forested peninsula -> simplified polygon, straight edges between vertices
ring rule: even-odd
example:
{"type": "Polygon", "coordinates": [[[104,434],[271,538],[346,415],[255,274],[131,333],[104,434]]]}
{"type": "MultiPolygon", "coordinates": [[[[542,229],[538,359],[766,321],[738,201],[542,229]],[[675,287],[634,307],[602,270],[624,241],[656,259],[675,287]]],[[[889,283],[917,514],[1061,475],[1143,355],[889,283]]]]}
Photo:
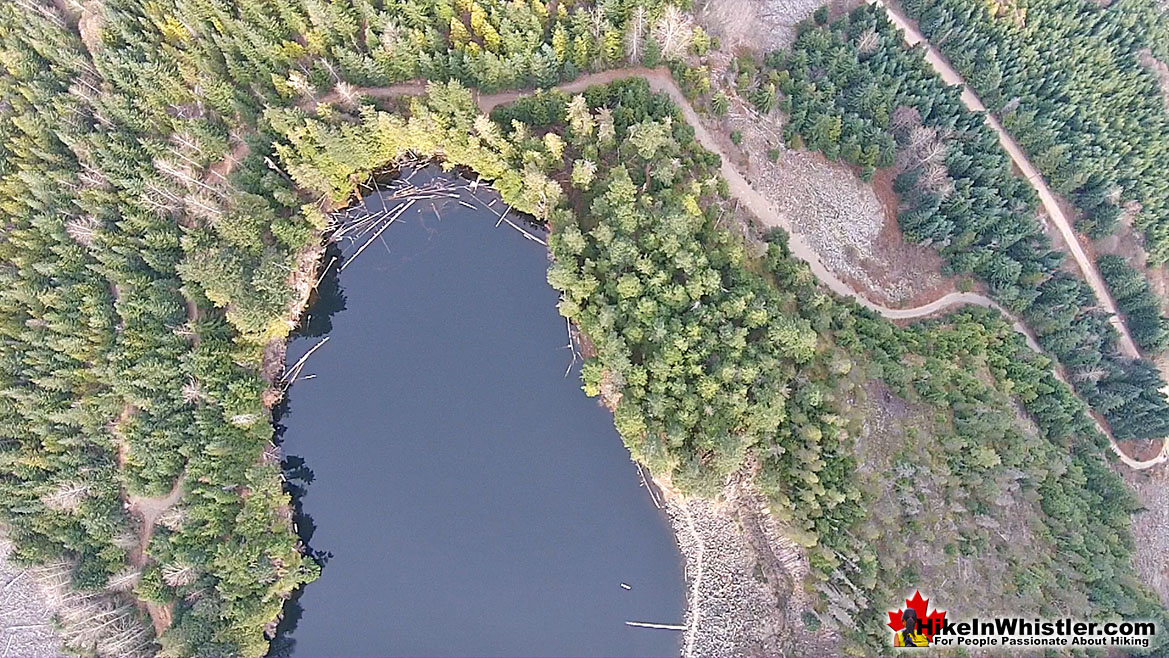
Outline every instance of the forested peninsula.
{"type": "Polygon", "coordinates": [[[1165,619],[1165,609],[1133,570],[1131,520],[1139,505],[1109,463],[1108,443],[1088,413],[1096,409],[1126,438],[1169,435],[1169,412],[1153,367],[1115,357],[1109,327],[1027,215],[1035,202],[987,133],[871,7],[805,21],[793,50],[739,63],[742,92],[762,111],[790,114],[788,142],[854,164],[863,178],[945,133],[954,149],[897,176],[905,234],[940,247],[955,270],[977,274],[1001,303],[1026,318],[1053,359],[1035,352],[1000,314],[979,307],[901,327],[823,288],[780,231],[767,231],[735,204],[716,155],[701,147],[677,103],[636,75],[573,93],[539,90],[482,113],[475,97],[506,89],[549,89],[593,70],[665,65],[708,117],[725,112],[726,94],[713,92],[703,59],[716,45],[681,7],[659,0],[237,0],[89,0],[76,4],[21,0],[0,5],[0,364],[0,515],[23,563],[57,567],[73,589],[69,604],[97,613],[63,627],[63,637],[79,652],[118,655],[264,655],[289,594],[320,573],[297,539],[270,416],[283,391],[284,346],[317,280],[333,212],[354,202],[362,184],[411,163],[432,162],[493,186],[511,208],[550,228],[548,282],[561,293],[559,310],[595,347],[582,374],[584,393],[601,398],[631,454],[676,496],[716,500],[728,479],[745,477],[808,557],[816,603],[802,623],[836,632],[842,651],[860,655],[887,647],[887,596],[961,565],[985,576],[961,595],[991,609],[1090,617],[1165,619]],[[876,384],[914,407],[914,420],[899,446],[873,447],[854,408],[876,384]],[[1094,375],[1074,378],[1074,390],[1054,375],[1056,366],[1094,375]],[[424,93],[369,94],[396,84],[424,93]]]}

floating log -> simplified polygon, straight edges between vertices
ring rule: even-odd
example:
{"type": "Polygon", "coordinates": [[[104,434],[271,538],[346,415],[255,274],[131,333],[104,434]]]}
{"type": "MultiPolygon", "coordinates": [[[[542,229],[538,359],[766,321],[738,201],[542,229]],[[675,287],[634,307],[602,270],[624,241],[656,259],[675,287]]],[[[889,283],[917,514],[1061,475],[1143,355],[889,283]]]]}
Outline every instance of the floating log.
{"type": "Polygon", "coordinates": [[[625,624],[629,626],[635,627],[655,629],[670,630],[683,631],[687,629],[685,625],[651,623],[647,622],[631,621],[626,621],[625,624]]]}
{"type": "Polygon", "coordinates": [[[304,365],[310,356],[321,347],[330,340],[330,336],[325,336],[296,362],[292,367],[287,369],[279,381],[284,385],[284,389],[287,390],[288,386],[296,379],[304,365]]]}
{"type": "Polygon", "coordinates": [[[391,225],[409,208],[414,204],[415,200],[411,199],[395,210],[392,217],[382,225],[372,237],[368,240],[350,257],[345,261],[339,269],[339,272],[344,270],[350,264],[355,261],[358,256],[391,225]]]}
{"type": "Polygon", "coordinates": [[[654,487],[649,482],[645,476],[641,464],[635,460],[633,460],[640,476],[642,486],[646,488],[650,496],[652,501],[657,509],[662,509],[662,506],[654,491],[654,487]]]}

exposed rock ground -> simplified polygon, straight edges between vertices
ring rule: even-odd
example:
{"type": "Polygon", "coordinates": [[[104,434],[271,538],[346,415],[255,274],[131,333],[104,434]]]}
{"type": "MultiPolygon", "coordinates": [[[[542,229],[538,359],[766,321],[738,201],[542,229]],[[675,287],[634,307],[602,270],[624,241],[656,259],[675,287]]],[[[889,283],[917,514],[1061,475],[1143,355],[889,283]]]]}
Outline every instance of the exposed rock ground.
{"type": "Polygon", "coordinates": [[[744,47],[761,51],[766,51],[790,46],[795,37],[795,25],[810,16],[820,6],[824,4],[824,0],[708,0],[696,8],[697,19],[712,35],[720,39],[724,48],[729,51],[744,47]]]}
{"type": "Polygon", "coordinates": [[[28,658],[66,655],[52,624],[53,611],[48,607],[44,593],[28,570],[7,561],[13,547],[0,528],[0,657],[19,656],[28,658]]]}
{"type": "Polygon", "coordinates": [[[722,87],[733,103],[721,132],[737,131],[743,137],[738,148],[746,161],[738,164],[754,188],[776,204],[795,231],[804,237],[828,269],[860,291],[870,300],[895,308],[918,305],[956,290],[953,281],[941,274],[942,261],[933,249],[907,243],[897,226],[896,203],[883,203],[872,185],[861,180],[851,168],[810,151],[787,149],[783,143],[783,117],[778,113],[762,116],[736,96],[730,84],[722,87]]]}
{"type": "Polygon", "coordinates": [[[1157,592],[1163,604],[1169,606],[1169,554],[1162,548],[1169,544],[1169,476],[1164,469],[1154,469],[1144,472],[1125,472],[1126,479],[1134,490],[1145,510],[1133,515],[1133,534],[1135,542],[1134,563],[1141,580],[1157,592]]]}
{"type": "Polygon", "coordinates": [[[795,655],[827,655],[833,653],[837,639],[827,630],[811,631],[805,624],[805,614],[811,614],[812,598],[802,587],[809,570],[804,550],[783,536],[767,511],[761,497],[746,484],[736,483],[725,488],[723,502],[673,497],[667,507],[685,561],[688,603],[683,655],[714,656],[795,655]]]}

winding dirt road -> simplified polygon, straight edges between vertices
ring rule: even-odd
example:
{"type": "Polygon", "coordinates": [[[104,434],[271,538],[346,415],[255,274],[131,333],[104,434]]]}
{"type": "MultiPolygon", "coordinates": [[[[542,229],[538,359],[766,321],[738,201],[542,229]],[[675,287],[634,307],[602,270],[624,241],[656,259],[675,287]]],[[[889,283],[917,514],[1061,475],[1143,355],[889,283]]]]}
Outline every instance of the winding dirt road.
{"type": "MultiPolygon", "coordinates": [[[[989,113],[980,99],[959,74],[932,44],[928,42],[914,24],[894,5],[884,0],[866,0],[871,4],[881,8],[892,23],[899,28],[907,45],[912,46],[920,44],[925,48],[925,59],[947,84],[961,86],[961,100],[970,111],[984,114],[987,123],[995,133],[1002,147],[1014,164],[1035,190],[1047,215],[1060,233],[1082,274],[1102,306],[1110,314],[1109,321],[1118,332],[1120,350],[1127,358],[1136,359],[1141,356],[1113,299],[1093,261],[1087,254],[1068,217],[1043,177],[1030,161],[1023,150],[993,114],[989,113]]],[[[1109,438],[1113,449],[1127,465],[1139,471],[1169,461],[1169,437],[1162,439],[1162,448],[1156,457],[1143,461],[1133,460],[1120,451],[1106,424],[1100,417],[1094,415],[1100,428],[1109,438]]],[[[1169,396],[1169,386],[1161,391],[1169,396]]]]}
{"type": "MultiPolygon", "coordinates": [[[[814,249],[793,227],[774,202],[756,190],[734,166],[731,160],[707,129],[666,68],[628,67],[586,75],[553,88],[566,93],[578,93],[592,85],[603,84],[630,77],[644,78],[652,90],[668,94],[681,111],[685,120],[693,127],[698,144],[721,157],[720,174],[727,181],[730,193],[765,226],[783,228],[789,235],[788,246],[793,255],[808,263],[813,274],[836,295],[855,299],[859,304],[890,320],[907,320],[927,317],[956,306],[975,305],[997,310],[1010,320],[1032,350],[1045,354],[1028,326],[993,300],[981,294],[957,292],[947,294],[929,303],[912,308],[894,309],[874,303],[840,279],[825,266],[814,249]]],[[[1122,348],[1133,356],[1138,355],[1125,326],[1116,314],[1115,306],[1096,270],[1079,243],[1068,221],[1044,182],[1019,149],[993,118],[987,115],[1008,152],[1024,172],[1036,187],[1054,221],[1066,231],[1065,237],[1094,291],[1113,315],[1111,320],[1120,333],[1122,348]]],[[[321,103],[347,101],[359,96],[381,98],[425,94],[425,83],[404,83],[385,87],[353,89],[349,100],[335,91],[317,98],[309,98],[299,104],[302,109],[311,110],[321,103]]],[[[1120,448],[1105,421],[1093,412],[1093,417],[1099,428],[1109,439],[1112,450],[1124,464],[1135,470],[1145,470],[1169,460],[1169,439],[1155,458],[1142,461],[1126,455],[1120,448]]],[[[532,93],[528,91],[512,91],[496,94],[476,95],[476,103],[483,113],[532,93]]],[[[960,77],[930,46],[926,56],[948,83],[963,84],[960,77]]],[[[981,102],[964,86],[963,99],[973,111],[984,111],[981,102]]],[[[907,43],[921,42],[920,34],[911,28],[905,32],[907,43]]],[[[1066,384],[1072,386],[1053,357],[1055,375],[1066,384]]],[[[890,11],[895,23],[909,27],[903,18],[890,11]]],[[[869,0],[879,5],[881,0],[869,0]]]]}
{"type": "Polygon", "coordinates": [[[960,75],[898,8],[880,0],[867,0],[871,4],[883,8],[889,20],[902,31],[906,43],[911,46],[922,44],[925,49],[925,59],[948,85],[961,85],[961,100],[970,111],[984,114],[986,122],[996,134],[1001,146],[1037,193],[1044,209],[1062,237],[1087,282],[1105,310],[1111,314],[1109,321],[1120,335],[1120,348],[1127,358],[1139,358],[1140,354],[1119,313],[1116,304],[1092,260],[1087,254],[1073,228],[1072,223],[1039,171],[1034,167],[1022,149],[996,118],[986,110],[985,106],[960,75]]]}

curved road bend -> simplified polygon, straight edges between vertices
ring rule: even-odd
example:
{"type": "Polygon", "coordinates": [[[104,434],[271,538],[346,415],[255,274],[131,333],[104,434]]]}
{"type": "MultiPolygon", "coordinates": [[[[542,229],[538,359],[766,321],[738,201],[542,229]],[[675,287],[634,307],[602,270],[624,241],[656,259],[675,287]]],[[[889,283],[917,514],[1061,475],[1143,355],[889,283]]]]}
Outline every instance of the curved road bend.
{"type": "MultiPolygon", "coordinates": [[[[592,85],[603,84],[630,77],[641,77],[648,82],[652,90],[668,94],[680,109],[685,119],[694,129],[696,140],[706,149],[719,155],[721,160],[720,173],[727,182],[731,194],[766,226],[784,228],[789,236],[788,246],[793,255],[808,263],[813,274],[835,294],[855,299],[858,303],[889,319],[904,320],[925,317],[954,306],[971,304],[995,309],[1010,320],[1032,350],[1044,353],[1030,329],[1019,319],[988,297],[975,293],[950,293],[921,306],[903,309],[892,309],[872,302],[836,276],[824,266],[815,250],[793,229],[785,214],[781,213],[773,202],[753,188],[731,163],[730,159],[710,133],[665,68],[629,67],[586,75],[553,88],[566,93],[577,93],[592,85]]],[[[1045,197],[1051,200],[1049,211],[1058,224],[1067,228],[1065,235],[1084,271],[1096,275],[1086,277],[1112,313],[1112,321],[1120,331],[1123,345],[1136,356],[1136,350],[1098,274],[1076,239],[1064,214],[1048,190],[1045,197]]],[[[1108,437],[1113,451],[1123,463],[1135,470],[1144,470],[1169,460],[1169,440],[1164,441],[1162,449],[1156,457],[1141,462],[1123,453],[1104,420],[1094,413],[1093,417],[1102,433],[1108,437]]],[[[354,92],[367,97],[384,98],[425,93],[425,83],[405,83],[386,87],[355,88],[354,92]]],[[[528,91],[512,91],[495,94],[476,95],[476,102],[483,113],[532,93],[528,91]]],[[[311,110],[321,103],[342,101],[342,96],[335,91],[314,99],[309,99],[300,104],[301,109],[311,110]]],[[[1071,385],[1053,357],[1054,373],[1065,384],[1071,385]]],[[[962,78],[929,50],[960,84],[962,78]]],[[[1001,140],[1009,138],[988,114],[1001,140]]],[[[1027,161],[1016,145],[1010,157],[1027,161]]],[[[966,89],[963,93],[964,100],[969,96],[977,106],[982,104],[966,89]]],[[[1037,172],[1031,180],[1033,184],[1046,186],[1037,172]]],[[[1025,172],[1036,170],[1027,162],[1025,172]]]]}
{"type": "Polygon", "coordinates": [[[970,111],[984,114],[986,121],[996,134],[1001,145],[1016,166],[1038,194],[1043,207],[1057,228],[1087,282],[1100,302],[1111,315],[1109,320],[1119,333],[1121,351],[1129,358],[1139,358],[1140,354],[1119,313],[1114,301],[1094,263],[1088,256],[1073,229],[1071,221],[1060,206],[1042,175],[1031,163],[1021,148],[993,114],[987,112],[986,107],[958,73],[924,37],[900,10],[882,0],[866,0],[871,4],[883,8],[890,21],[902,31],[906,43],[911,46],[921,43],[925,48],[925,58],[948,85],[961,85],[961,100],[970,111]]]}

